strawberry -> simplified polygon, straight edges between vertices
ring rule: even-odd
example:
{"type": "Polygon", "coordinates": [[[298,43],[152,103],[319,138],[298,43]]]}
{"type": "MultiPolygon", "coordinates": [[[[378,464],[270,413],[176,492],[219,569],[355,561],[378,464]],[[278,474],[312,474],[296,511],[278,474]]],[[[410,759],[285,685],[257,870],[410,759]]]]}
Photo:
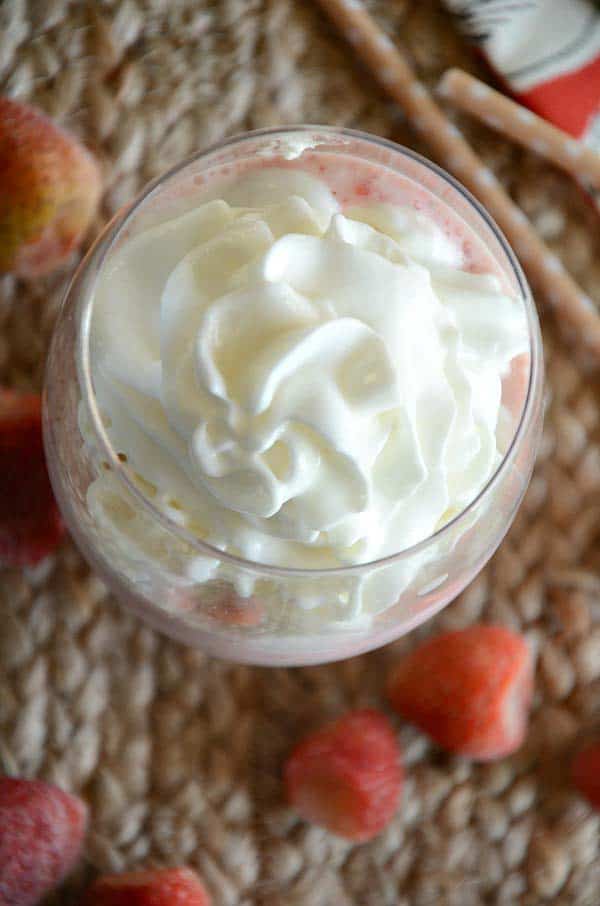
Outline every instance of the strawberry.
{"type": "Polygon", "coordinates": [[[502,383],[502,405],[511,413],[515,416],[521,411],[527,392],[529,377],[531,363],[529,353],[523,353],[513,358],[508,372],[504,377],[502,383]]]}
{"type": "Polygon", "coordinates": [[[571,770],[573,783],[578,792],[596,809],[600,811],[600,740],[583,747],[574,757],[571,770]]]}
{"type": "MultiPolygon", "coordinates": [[[[265,615],[263,606],[255,597],[241,598],[232,591],[227,591],[212,600],[209,605],[206,612],[215,622],[234,627],[254,627],[261,623],[265,615]]],[[[184,589],[172,589],[166,605],[172,610],[182,613],[188,613],[203,609],[207,605],[197,592],[184,589]]]]}
{"type": "Polygon", "coordinates": [[[90,223],[97,206],[101,189],[100,172],[92,156],[71,136],[59,128],[38,110],[0,96],[0,273],[12,271],[21,276],[31,277],[49,273],[62,263],[71,250],[78,245],[90,223]]]}
{"type": "Polygon", "coordinates": [[[101,877],[90,886],[84,895],[80,906],[210,906],[210,898],[204,886],[195,872],[188,868],[180,868],[145,870],[101,877]]]}
{"type": "Polygon", "coordinates": [[[34,394],[20,394],[0,389],[0,562],[15,566],[32,565],[54,550],[63,534],[62,522],[52,491],[45,462],[41,422],[41,398],[34,394]]]}
{"type": "Polygon", "coordinates": [[[86,827],[87,811],[85,804],[78,798],[68,794],[55,786],[40,781],[0,777],[0,906],[32,906],[61,882],[79,858],[86,827]]]}
{"type": "Polygon", "coordinates": [[[533,688],[532,658],[525,640],[519,635],[499,626],[475,625],[466,629],[442,634],[420,645],[391,671],[388,684],[388,693],[392,705],[399,714],[418,726],[444,748],[481,761],[495,759],[515,751],[524,739],[533,688]]]}
{"type": "Polygon", "coordinates": [[[389,721],[382,713],[368,709],[351,712],[306,737],[292,752],[283,768],[288,800],[303,818],[325,827],[335,834],[353,841],[366,841],[380,832],[389,822],[397,809],[403,780],[401,754],[389,721]]]}
{"type": "Polygon", "coordinates": [[[215,605],[213,615],[218,622],[231,626],[250,627],[258,625],[262,621],[264,614],[264,610],[261,604],[255,597],[241,598],[233,593],[226,593],[215,605]]]}

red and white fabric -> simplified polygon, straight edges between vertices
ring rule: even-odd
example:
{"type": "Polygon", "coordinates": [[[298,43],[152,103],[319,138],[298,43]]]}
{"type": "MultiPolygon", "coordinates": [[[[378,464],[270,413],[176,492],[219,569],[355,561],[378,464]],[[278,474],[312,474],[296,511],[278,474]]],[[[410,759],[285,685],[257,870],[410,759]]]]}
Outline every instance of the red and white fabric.
{"type": "Polygon", "coordinates": [[[487,60],[513,96],[530,109],[588,145],[600,150],[600,10],[586,0],[445,0],[446,4],[456,15],[461,30],[477,43],[487,60]]]}

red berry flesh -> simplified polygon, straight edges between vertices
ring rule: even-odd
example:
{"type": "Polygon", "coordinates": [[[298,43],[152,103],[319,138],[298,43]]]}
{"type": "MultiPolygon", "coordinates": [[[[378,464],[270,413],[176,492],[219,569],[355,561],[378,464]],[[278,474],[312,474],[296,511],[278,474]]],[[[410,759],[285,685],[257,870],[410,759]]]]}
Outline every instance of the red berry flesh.
{"type": "Polygon", "coordinates": [[[87,809],[82,801],[52,785],[40,781],[10,778],[0,778],[0,906],[33,906],[58,885],[70,871],[80,856],[87,820],[87,809]]]}
{"type": "Polygon", "coordinates": [[[572,777],[575,788],[595,809],[600,811],[600,741],[596,741],[583,747],[574,757],[572,765],[572,777]]]}
{"type": "Polygon", "coordinates": [[[210,906],[210,899],[205,887],[195,872],[185,867],[162,869],[152,869],[101,877],[90,886],[83,896],[82,906],[210,906]]]}
{"type": "Polygon", "coordinates": [[[21,394],[0,388],[0,565],[19,566],[33,565],[55,550],[64,532],[63,525],[48,476],[42,439],[41,398],[36,394],[21,394]]]}
{"type": "Polygon", "coordinates": [[[403,778],[400,750],[390,723],[384,715],[374,710],[360,710],[349,713],[305,738],[293,751],[285,765],[284,774],[288,800],[294,809],[305,819],[325,827],[335,834],[353,841],[365,841],[377,835],[390,821],[398,807],[403,778]]]}
{"type": "Polygon", "coordinates": [[[476,625],[466,629],[442,634],[419,645],[391,671],[388,683],[388,693],[391,704],[399,714],[419,727],[443,748],[477,760],[486,761],[506,756],[519,748],[525,737],[533,688],[533,669],[531,653],[523,637],[500,626],[476,625]]]}

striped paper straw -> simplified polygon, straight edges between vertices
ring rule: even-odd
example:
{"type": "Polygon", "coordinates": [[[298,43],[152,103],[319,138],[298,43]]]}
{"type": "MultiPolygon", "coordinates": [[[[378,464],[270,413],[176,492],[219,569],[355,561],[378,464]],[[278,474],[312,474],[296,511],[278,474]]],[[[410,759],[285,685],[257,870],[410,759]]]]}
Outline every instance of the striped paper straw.
{"type": "Polygon", "coordinates": [[[419,81],[402,53],[376,23],[359,0],[317,0],[346,40],[351,43],[357,54],[392,99],[402,107],[414,128],[445,167],[460,179],[486,207],[502,229],[521,261],[530,279],[540,291],[543,299],[578,335],[595,356],[600,356],[600,317],[592,302],[565,270],[560,261],[541,240],[521,210],[512,201],[494,175],[483,163],[454,125],[450,123],[423,83],[419,81]]]}
{"type": "Polygon", "coordinates": [[[553,163],[579,180],[600,190],[600,155],[565,132],[466,72],[453,68],[445,73],[438,86],[439,94],[460,110],[469,114],[553,163]]]}

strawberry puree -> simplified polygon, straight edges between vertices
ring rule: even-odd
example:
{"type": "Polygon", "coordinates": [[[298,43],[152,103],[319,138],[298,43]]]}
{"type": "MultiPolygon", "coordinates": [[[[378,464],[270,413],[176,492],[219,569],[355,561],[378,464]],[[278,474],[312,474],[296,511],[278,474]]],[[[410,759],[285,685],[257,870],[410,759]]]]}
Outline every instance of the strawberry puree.
{"type": "MultiPolygon", "coordinates": [[[[239,179],[241,175],[263,168],[293,169],[307,172],[326,183],[343,209],[362,205],[383,204],[410,207],[433,220],[462,252],[464,269],[474,273],[493,273],[506,283],[506,275],[486,246],[461,216],[416,180],[422,178],[421,165],[414,162],[415,181],[382,164],[372,163],[352,155],[318,151],[306,151],[299,159],[289,160],[279,157],[242,159],[234,164],[214,168],[194,178],[197,193],[199,187],[209,187],[210,198],[218,198],[220,190],[239,179]]],[[[202,201],[205,193],[201,190],[194,200],[194,204],[202,201]]],[[[412,161],[407,159],[407,169],[411,168],[412,161]]],[[[186,208],[192,206],[187,199],[186,208]]]]}

